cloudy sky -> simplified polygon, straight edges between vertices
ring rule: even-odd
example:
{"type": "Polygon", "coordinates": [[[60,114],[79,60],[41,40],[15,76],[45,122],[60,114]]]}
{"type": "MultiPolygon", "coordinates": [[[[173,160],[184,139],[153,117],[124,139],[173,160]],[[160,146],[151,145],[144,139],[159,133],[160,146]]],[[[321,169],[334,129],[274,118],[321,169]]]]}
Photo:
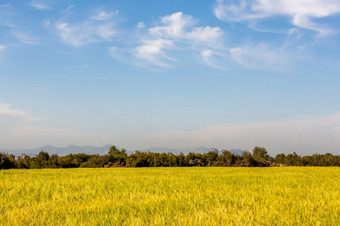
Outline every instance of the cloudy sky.
{"type": "Polygon", "coordinates": [[[255,145],[266,147],[270,154],[297,152],[299,154],[326,153],[340,154],[340,0],[228,0],[206,1],[158,0],[76,1],[50,0],[14,1],[0,0],[0,148],[36,148],[48,144],[63,147],[71,144],[100,146],[111,143],[129,149],[141,149],[155,146],[178,148],[205,146],[223,149],[238,148],[251,150],[255,145]]]}

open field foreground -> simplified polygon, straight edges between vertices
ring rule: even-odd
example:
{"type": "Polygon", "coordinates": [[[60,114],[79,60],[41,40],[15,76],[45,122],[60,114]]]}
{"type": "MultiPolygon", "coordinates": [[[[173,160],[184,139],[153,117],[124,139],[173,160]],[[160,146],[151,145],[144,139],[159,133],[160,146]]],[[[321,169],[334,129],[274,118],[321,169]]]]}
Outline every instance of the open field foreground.
{"type": "Polygon", "coordinates": [[[118,225],[122,224],[131,225],[152,225],[177,224],[181,225],[254,224],[268,225],[279,224],[291,224],[340,225],[340,168],[336,167],[324,168],[320,167],[254,168],[212,168],[136,168],[80,169],[12,170],[0,170],[0,225],[7,225],[54,225],[58,224],[77,225],[105,225],[109,224],[118,225]]]}

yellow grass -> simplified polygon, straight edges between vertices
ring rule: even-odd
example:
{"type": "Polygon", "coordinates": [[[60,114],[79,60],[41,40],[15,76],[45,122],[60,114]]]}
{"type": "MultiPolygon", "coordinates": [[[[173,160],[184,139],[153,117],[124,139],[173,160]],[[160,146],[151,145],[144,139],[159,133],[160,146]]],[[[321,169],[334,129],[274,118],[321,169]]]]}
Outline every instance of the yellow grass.
{"type": "Polygon", "coordinates": [[[287,168],[177,168],[75,169],[19,170],[0,170],[0,225],[7,225],[108,225],[162,225],[166,224],[175,225],[217,225],[236,224],[241,225],[248,224],[271,225],[340,225],[340,168],[304,167],[289,167],[287,168]]]}

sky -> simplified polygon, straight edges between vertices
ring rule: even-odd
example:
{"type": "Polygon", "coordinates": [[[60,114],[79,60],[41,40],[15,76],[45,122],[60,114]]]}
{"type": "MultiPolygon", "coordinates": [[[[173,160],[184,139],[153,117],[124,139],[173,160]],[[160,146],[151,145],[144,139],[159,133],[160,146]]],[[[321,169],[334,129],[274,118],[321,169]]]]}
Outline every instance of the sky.
{"type": "Polygon", "coordinates": [[[67,146],[71,144],[100,146],[112,144],[132,150],[153,147],[179,148],[212,147],[220,149],[251,149],[255,146],[264,146],[270,154],[295,152],[299,154],[327,153],[340,154],[340,0],[213,0],[209,1],[153,0],[79,1],[51,0],[34,0],[30,1],[0,0],[0,149],[36,148],[44,145],[67,146]]]}

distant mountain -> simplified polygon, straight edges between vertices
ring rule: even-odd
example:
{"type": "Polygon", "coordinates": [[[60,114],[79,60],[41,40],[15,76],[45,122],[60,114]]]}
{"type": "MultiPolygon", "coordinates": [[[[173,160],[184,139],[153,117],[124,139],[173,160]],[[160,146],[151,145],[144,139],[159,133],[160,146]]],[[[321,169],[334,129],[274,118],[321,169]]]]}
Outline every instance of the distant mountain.
{"type": "Polygon", "coordinates": [[[28,155],[33,156],[37,155],[40,151],[48,152],[50,155],[53,154],[57,154],[60,156],[64,156],[70,154],[70,153],[75,154],[79,153],[92,154],[101,154],[99,155],[106,154],[109,150],[109,149],[112,145],[108,145],[110,144],[101,147],[87,146],[82,146],[70,145],[66,147],[57,147],[49,145],[34,149],[0,149],[0,152],[4,152],[17,155],[23,154],[27,154],[28,155]]]}
{"type": "MultiPolygon", "coordinates": [[[[39,148],[33,149],[0,149],[0,152],[5,152],[11,154],[19,155],[22,154],[26,154],[31,156],[35,156],[41,151],[47,152],[51,155],[52,154],[56,154],[60,156],[64,156],[72,153],[73,154],[83,153],[88,154],[101,154],[99,155],[107,154],[109,150],[112,145],[108,144],[101,147],[87,146],[82,146],[70,145],[66,147],[56,147],[51,145],[47,145],[39,148]]],[[[178,154],[182,153],[186,155],[190,152],[201,153],[205,153],[216,149],[214,148],[199,147],[197,148],[188,148],[178,149],[159,147],[151,147],[151,148],[139,150],[139,151],[144,152],[148,151],[158,153],[164,153],[162,152],[169,153],[178,154]]],[[[230,149],[231,153],[238,155],[242,155],[243,150],[239,149],[230,149]]],[[[135,152],[128,149],[127,154],[131,154],[135,152]]]]}

